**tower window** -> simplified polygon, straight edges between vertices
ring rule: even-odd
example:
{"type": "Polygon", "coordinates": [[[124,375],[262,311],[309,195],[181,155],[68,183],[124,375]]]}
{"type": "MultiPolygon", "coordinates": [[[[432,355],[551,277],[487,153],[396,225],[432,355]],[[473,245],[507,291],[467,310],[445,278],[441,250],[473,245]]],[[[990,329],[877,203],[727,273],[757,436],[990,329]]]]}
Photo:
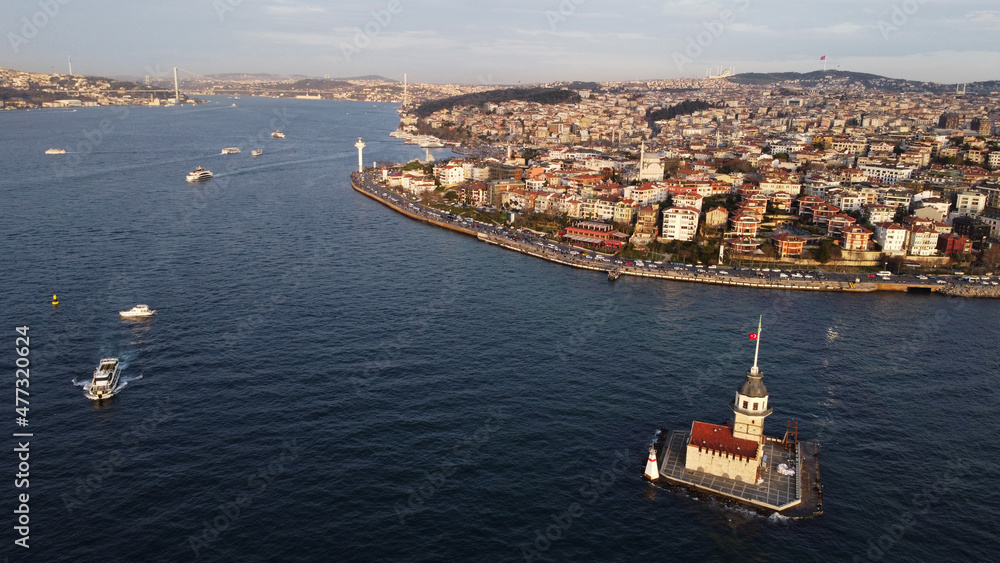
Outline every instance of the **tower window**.
{"type": "Polygon", "coordinates": [[[748,403],[747,401],[743,401],[743,405],[742,407],[743,409],[747,409],[748,407],[748,403]]]}
{"type": "Polygon", "coordinates": [[[753,405],[753,409],[754,411],[758,410],[758,404],[756,401],[753,405]]]}

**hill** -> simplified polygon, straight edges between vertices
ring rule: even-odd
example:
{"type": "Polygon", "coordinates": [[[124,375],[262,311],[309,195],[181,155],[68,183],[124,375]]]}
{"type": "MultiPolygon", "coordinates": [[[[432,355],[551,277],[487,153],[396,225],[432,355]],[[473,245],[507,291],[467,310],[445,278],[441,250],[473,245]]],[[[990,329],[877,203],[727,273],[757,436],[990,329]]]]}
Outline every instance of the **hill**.
{"type": "Polygon", "coordinates": [[[413,111],[419,117],[427,117],[439,110],[472,105],[479,106],[489,103],[497,104],[516,100],[543,104],[576,103],[580,102],[580,96],[576,91],[564,89],[537,87],[539,88],[513,88],[492,90],[444,98],[423,103],[413,111]]]}
{"type": "Polygon", "coordinates": [[[742,73],[727,78],[728,81],[739,84],[758,85],[766,85],[789,81],[810,82],[817,82],[829,80],[841,80],[846,79],[850,81],[872,83],[885,80],[895,81],[896,80],[873,74],[837,70],[825,71],[820,70],[806,73],[790,72],[764,73],[742,73]]]}

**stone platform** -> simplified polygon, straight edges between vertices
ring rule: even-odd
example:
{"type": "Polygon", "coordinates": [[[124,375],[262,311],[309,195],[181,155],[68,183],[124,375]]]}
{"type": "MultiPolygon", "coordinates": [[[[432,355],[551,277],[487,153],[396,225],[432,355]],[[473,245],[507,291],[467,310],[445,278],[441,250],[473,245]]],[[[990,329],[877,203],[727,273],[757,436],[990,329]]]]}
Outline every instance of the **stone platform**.
{"type": "Polygon", "coordinates": [[[764,481],[758,485],[685,469],[686,446],[688,439],[687,431],[663,431],[657,446],[657,458],[660,462],[660,484],[683,486],[724,498],[766,513],[778,513],[791,518],[807,518],[822,514],[822,493],[819,481],[818,444],[800,441],[796,451],[786,451],[780,441],[770,438],[765,441],[761,476],[764,481]],[[796,471],[794,476],[781,475],[777,470],[778,465],[783,463],[796,471]]]}

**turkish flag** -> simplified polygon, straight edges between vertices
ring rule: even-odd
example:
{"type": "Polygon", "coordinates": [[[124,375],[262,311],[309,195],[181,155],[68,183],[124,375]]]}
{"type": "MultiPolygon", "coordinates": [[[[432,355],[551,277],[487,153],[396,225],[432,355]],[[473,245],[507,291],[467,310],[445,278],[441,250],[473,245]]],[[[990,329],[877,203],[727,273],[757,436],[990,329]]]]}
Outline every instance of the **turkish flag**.
{"type": "Polygon", "coordinates": [[[758,338],[759,333],[749,333],[749,340],[757,340],[758,338]]]}

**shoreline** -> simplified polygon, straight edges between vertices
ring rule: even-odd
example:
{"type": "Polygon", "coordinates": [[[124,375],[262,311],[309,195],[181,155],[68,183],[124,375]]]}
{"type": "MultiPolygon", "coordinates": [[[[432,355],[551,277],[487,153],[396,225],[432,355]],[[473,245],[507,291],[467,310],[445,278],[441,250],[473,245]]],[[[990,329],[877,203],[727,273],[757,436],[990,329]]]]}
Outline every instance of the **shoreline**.
{"type": "MultiPolygon", "coordinates": [[[[871,293],[885,291],[942,295],[950,297],[983,298],[1000,298],[1000,286],[958,286],[951,284],[857,282],[826,280],[774,279],[753,279],[713,275],[708,272],[668,271],[652,271],[636,266],[601,264],[558,254],[532,245],[453,224],[442,219],[440,214],[426,215],[409,210],[389,200],[388,194],[398,197],[402,196],[376,184],[369,184],[370,190],[364,187],[367,183],[357,172],[351,172],[351,185],[354,190],[377,201],[409,218],[472,237],[489,244],[573,268],[604,272],[618,270],[622,275],[694,283],[700,283],[748,288],[855,293],[871,293]]],[[[406,201],[406,205],[415,206],[412,202],[406,201]]]]}

